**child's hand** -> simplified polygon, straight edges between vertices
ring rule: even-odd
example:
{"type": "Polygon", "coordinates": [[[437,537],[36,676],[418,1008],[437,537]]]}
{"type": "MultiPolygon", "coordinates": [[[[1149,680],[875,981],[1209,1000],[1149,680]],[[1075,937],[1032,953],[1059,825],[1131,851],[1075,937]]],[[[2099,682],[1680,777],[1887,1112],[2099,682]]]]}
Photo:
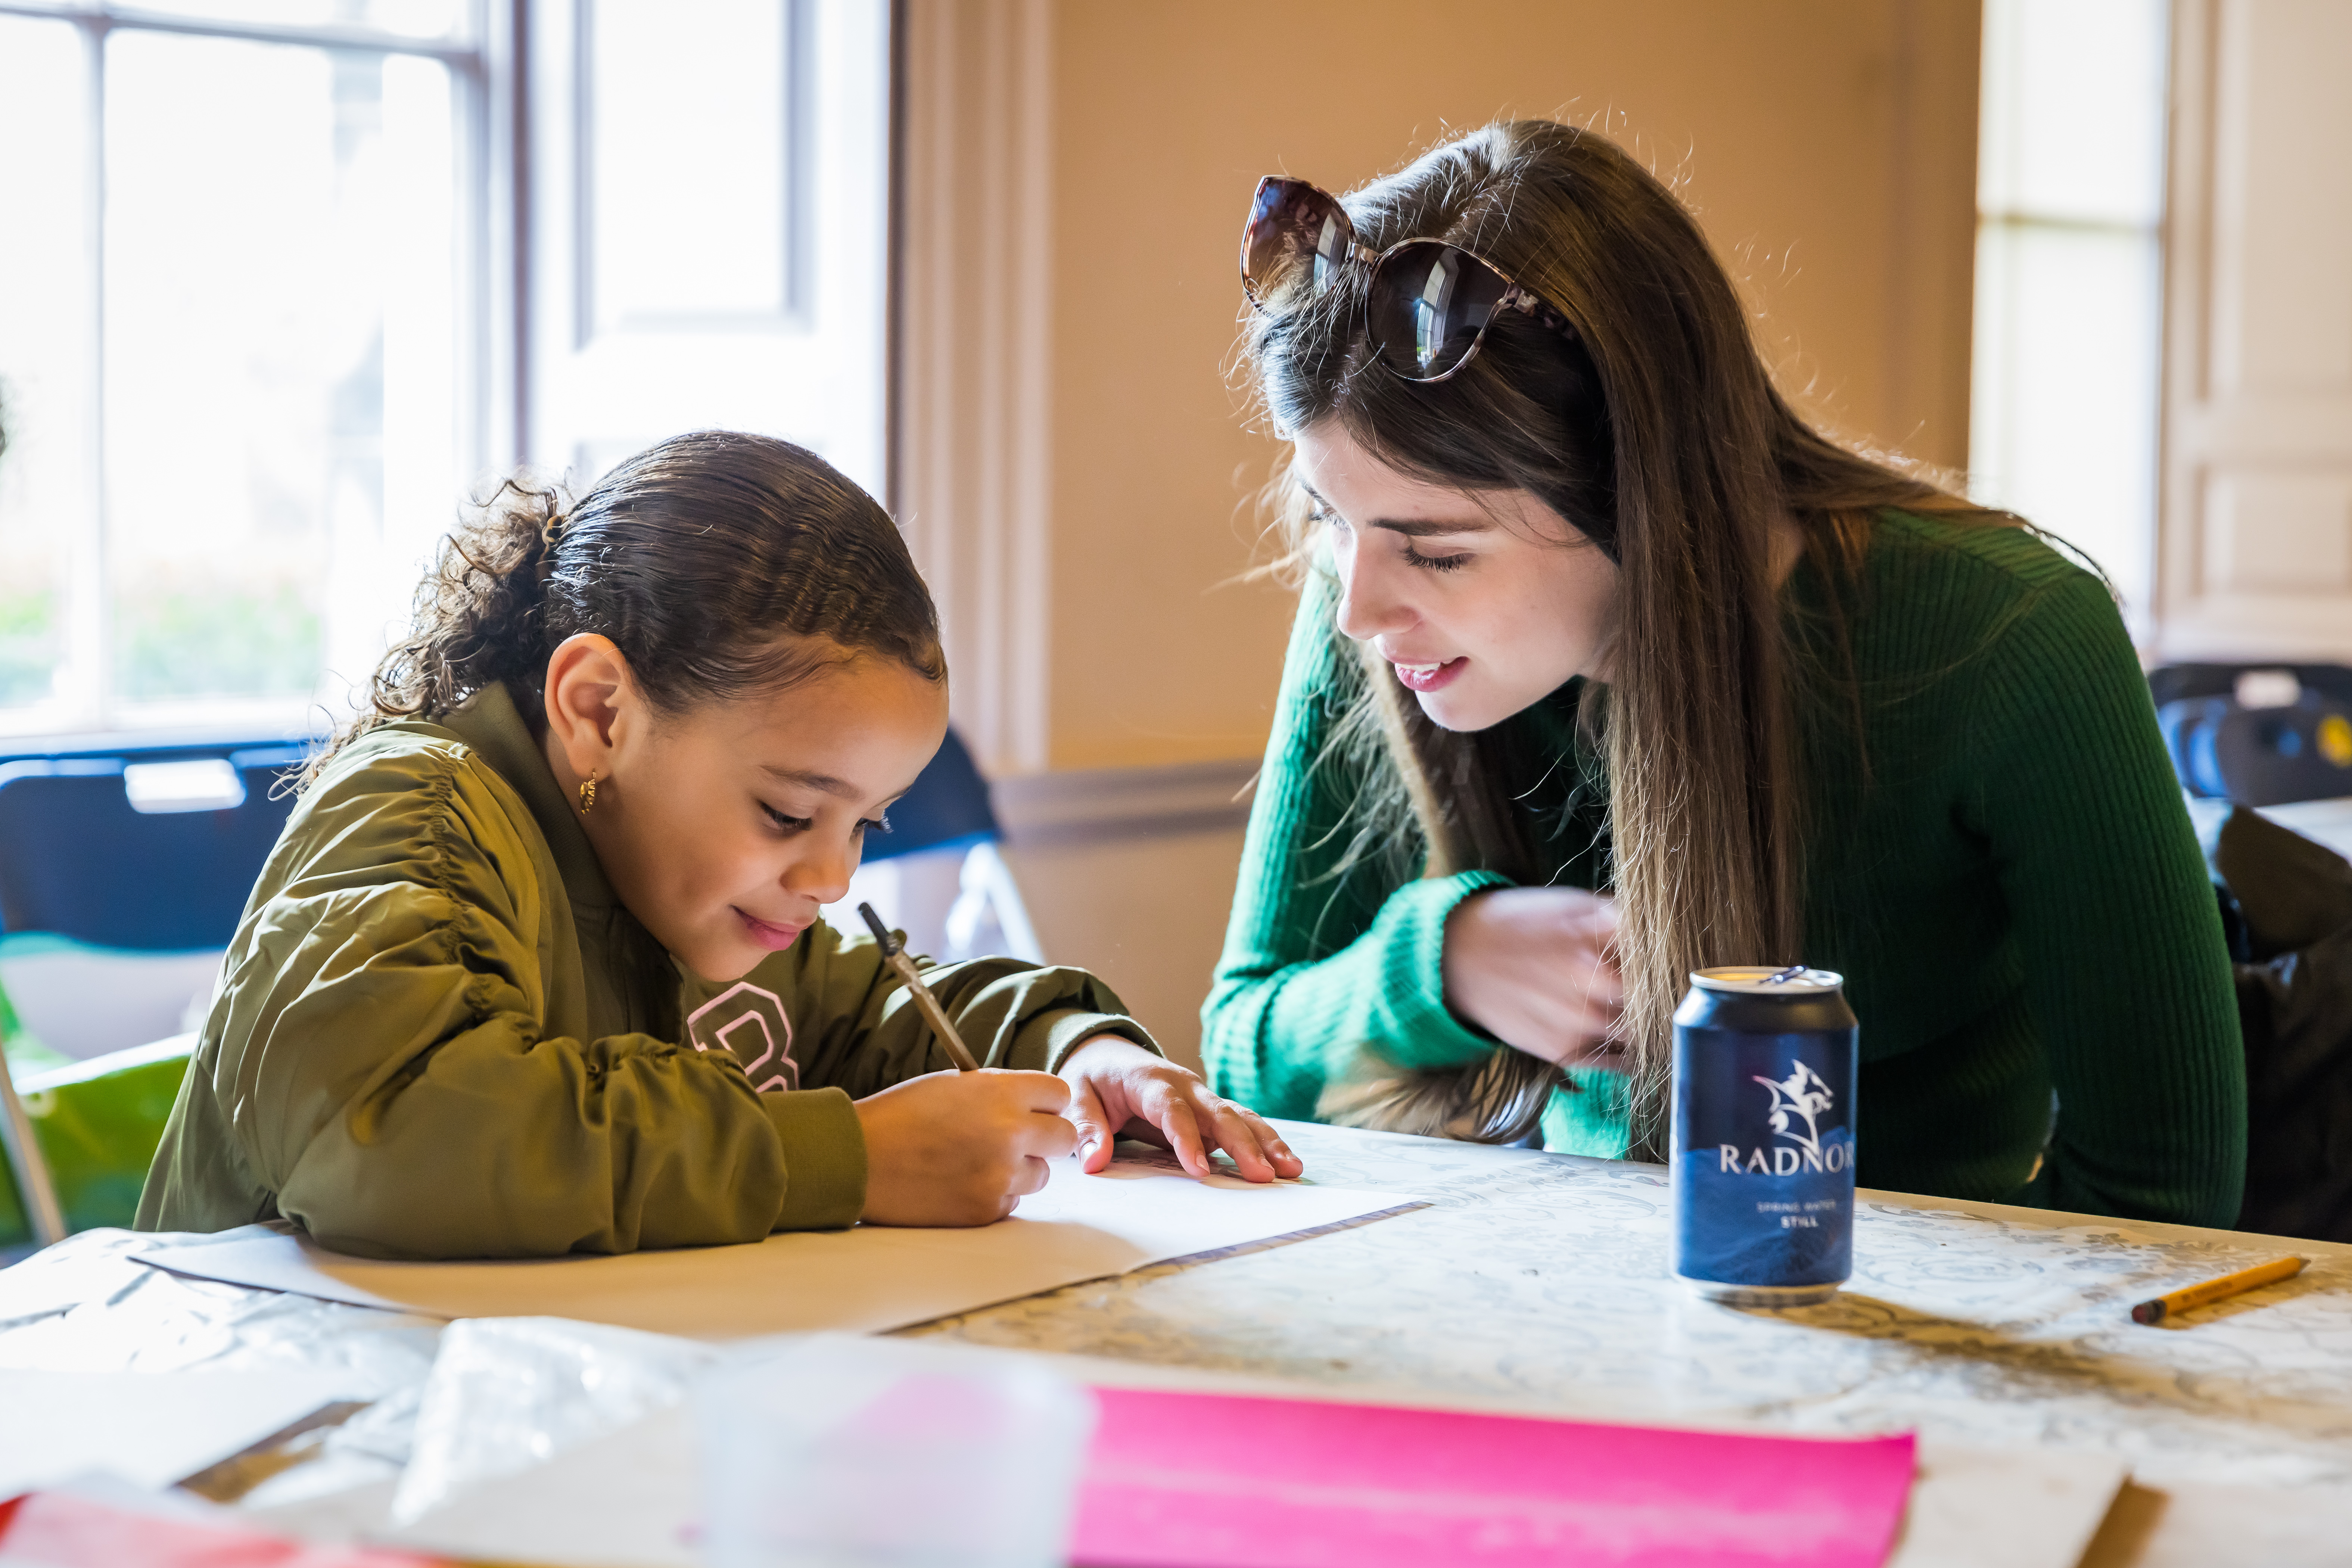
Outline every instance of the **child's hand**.
{"type": "Polygon", "coordinates": [[[1071,1087],[1066,1116],[1076,1125],[1086,1172],[1097,1173],[1110,1163],[1114,1136],[1131,1136],[1173,1151],[1186,1172],[1201,1177],[1215,1172],[1209,1152],[1221,1147],[1234,1158],[1241,1176],[1260,1183],[1299,1176],[1304,1165],[1263,1118],[1253,1111],[1214,1095],[1196,1074],[1118,1037],[1105,1035],[1087,1041],[1065,1060],[1060,1075],[1071,1087]]]}
{"type": "Polygon", "coordinates": [[[1043,1189],[1051,1173],[1047,1162],[1071,1153],[1077,1135],[1062,1114],[1070,1094],[1064,1081],[1045,1072],[990,1070],[965,1073],[942,1071],[910,1079],[855,1103],[866,1140],[868,1173],[864,1221],[914,1227],[987,1225],[1012,1214],[1020,1197],[1043,1189]]]}

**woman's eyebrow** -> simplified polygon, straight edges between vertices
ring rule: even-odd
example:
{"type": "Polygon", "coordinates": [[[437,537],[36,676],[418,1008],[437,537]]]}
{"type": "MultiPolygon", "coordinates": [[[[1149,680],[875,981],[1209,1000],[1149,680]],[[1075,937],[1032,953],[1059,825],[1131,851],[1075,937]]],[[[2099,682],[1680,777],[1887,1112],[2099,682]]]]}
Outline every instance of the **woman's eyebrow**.
{"type": "Polygon", "coordinates": [[[1469,534],[1486,531],[1495,525],[1489,521],[1482,519],[1475,521],[1378,520],[1368,526],[1394,532],[1409,538],[1469,534]]]}
{"type": "MultiPolygon", "coordinates": [[[[1486,531],[1495,526],[1491,519],[1482,516],[1475,520],[1451,521],[1391,519],[1374,521],[1364,526],[1395,532],[1408,538],[1468,534],[1486,531]]],[[[1301,479],[1300,487],[1319,509],[1336,513],[1336,510],[1310,485],[1301,479]]]]}

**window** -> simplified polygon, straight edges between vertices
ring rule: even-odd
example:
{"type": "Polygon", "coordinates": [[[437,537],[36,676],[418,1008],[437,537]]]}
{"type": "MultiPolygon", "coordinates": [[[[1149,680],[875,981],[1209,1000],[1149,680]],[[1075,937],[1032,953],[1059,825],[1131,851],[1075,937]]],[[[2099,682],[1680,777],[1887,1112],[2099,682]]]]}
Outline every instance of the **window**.
{"type": "Polygon", "coordinates": [[[340,718],[406,610],[419,571],[468,487],[522,458],[583,483],[630,451],[688,428],[725,425],[805,443],[879,494],[885,468],[889,6],[857,0],[153,0],[121,10],[100,0],[0,1],[0,736],[179,727],[310,728],[340,718]]]}
{"type": "Polygon", "coordinates": [[[2168,8],[2164,0],[1987,0],[1985,9],[1970,474],[1977,498],[2017,510],[2096,560],[2124,597],[2136,634],[2147,633],[2154,554],[2168,8]]]}
{"type": "Polygon", "coordinates": [[[878,497],[884,490],[887,251],[889,6],[861,0],[530,0],[530,293],[520,446],[536,464],[587,482],[619,458],[675,432],[716,426],[780,436],[814,448],[878,497]]]}
{"type": "Polygon", "coordinates": [[[483,69],[471,8],[458,0],[164,0],[126,16],[105,6],[0,5],[0,143],[18,151],[0,164],[0,390],[12,447],[0,461],[0,730],[20,732],[196,723],[299,724],[370,668],[422,552],[388,520],[445,519],[460,468],[461,396],[474,369],[469,255],[483,69]]]}

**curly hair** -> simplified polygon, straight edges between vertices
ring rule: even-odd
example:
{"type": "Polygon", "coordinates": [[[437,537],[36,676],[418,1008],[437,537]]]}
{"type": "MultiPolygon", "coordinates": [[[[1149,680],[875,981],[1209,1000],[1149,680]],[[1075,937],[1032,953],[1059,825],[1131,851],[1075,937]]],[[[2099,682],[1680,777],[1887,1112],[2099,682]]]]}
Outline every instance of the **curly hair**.
{"type": "Polygon", "coordinates": [[[343,746],[378,726],[404,719],[438,720],[491,684],[507,683],[534,729],[543,722],[541,694],[549,655],[568,637],[585,633],[610,637],[653,708],[674,714],[708,702],[784,689],[863,654],[887,658],[938,683],[947,679],[935,606],[895,523],[873,499],[814,453],[782,440],[736,432],[700,431],[661,442],[619,464],[575,501],[561,487],[520,473],[504,479],[452,531],[416,592],[410,631],[386,653],[369,680],[367,704],[307,766],[307,784],[343,746]]]}

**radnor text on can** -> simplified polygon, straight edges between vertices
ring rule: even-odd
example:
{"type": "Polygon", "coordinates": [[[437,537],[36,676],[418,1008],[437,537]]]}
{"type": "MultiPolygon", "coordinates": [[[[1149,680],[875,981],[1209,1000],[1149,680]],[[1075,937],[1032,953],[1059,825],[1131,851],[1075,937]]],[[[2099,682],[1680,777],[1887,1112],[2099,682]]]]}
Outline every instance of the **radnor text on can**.
{"type": "Polygon", "coordinates": [[[1853,1096],[1857,1074],[1858,1028],[1836,973],[1797,967],[1717,967],[1697,972],[1675,1016],[1671,1162],[1675,1271],[1698,1295],[1737,1305],[1783,1306],[1827,1300],[1851,1273],[1855,1143],[1853,1096]]]}

